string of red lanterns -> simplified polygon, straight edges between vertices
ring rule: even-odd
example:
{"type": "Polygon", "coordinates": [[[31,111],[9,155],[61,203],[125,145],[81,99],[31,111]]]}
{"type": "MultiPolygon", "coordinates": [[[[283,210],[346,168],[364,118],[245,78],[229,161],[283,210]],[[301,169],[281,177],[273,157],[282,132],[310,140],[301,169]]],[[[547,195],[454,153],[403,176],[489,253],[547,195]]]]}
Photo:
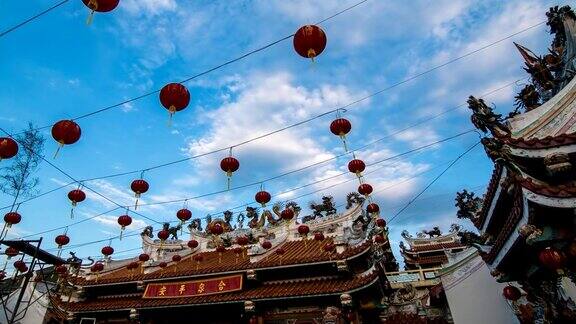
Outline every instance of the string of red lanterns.
{"type": "Polygon", "coordinates": [[[183,85],[179,83],[169,83],[162,88],[160,92],[159,97],[161,104],[168,110],[169,114],[169,124],[171,123],[173,115],[178,111],[185,109],[188,105],[190,101],[190,94],[187,88],[183,85]]]}
{"type": "Polygon", "coordinates": [[[294,35],[293,42],[293,46],[295,51],[301,56],[305,58],[311,59],[313,61],[319,55],[323,52],[326,46],[327,42],[327,38],[325,33],[319,26],[315,25],[306,25],[299,28],[294,35]]]}
{"type": "Polygon", "coordinates": [[[131,182],[131,189],[134,193],[136,199],[134,209],[137,210],[138,202],[141,195],[145,193],[149,190],[149,186],[148,182],[143,179],[141,174],[141,179],[137,179],[131,182]]]}
{"type": "Polygon", "coordinates": [[[55,159],[61,148],[65,145],[70,145],[76,143],[80,139],[81,135],[81,129],[78,124],[71,120],[61,120],[54,124],[51,131],[52,137],[57,141],[59,145],[54,155],[55,159]]]}
{"type": "Polygon", "coordinates": [[[5,137],[0,137],[0,161],[3,159],[9,159],[17,155],[19,148],[17,142],[15,141],[11,138],[5,137]]]}
{"type": "Polygon", "coordinates": [[[227,188],[229,191],[230,187],[231,179],[233,172],[235,172],[239,169],[240,165],[239,161],[235,158],[232,155],[232,148],[231,149],[230,147],[229,156],[221,160],[220,166],[222,170],[226,173],[227,179],[227,188]]]}

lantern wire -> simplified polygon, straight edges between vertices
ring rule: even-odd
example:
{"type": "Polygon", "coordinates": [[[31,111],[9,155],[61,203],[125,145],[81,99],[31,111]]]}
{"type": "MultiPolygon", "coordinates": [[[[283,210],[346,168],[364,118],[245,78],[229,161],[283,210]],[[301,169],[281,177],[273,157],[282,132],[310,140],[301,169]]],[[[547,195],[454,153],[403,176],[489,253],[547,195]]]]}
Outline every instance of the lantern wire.
{"type": "MultiPolygon", "coordinates": [[[[433,171],[447,164],[449,164],[447,168],[439,175],[443,174],[460,159],[474,148],[480,142],[477,142],[464,153],[452,160],[439,164],[432,168],[415,174],[410,177],[375,191],[374,193],[386,191],[404,183],[408,182],[422,175],[433,171]]],[[[352,178],[308,193],[289,199],[292,200],[296,200],[316,193],[328,189],[353,181],[358,180],[355,176],[352,178]]],[[[92,241],[66,247],[62,250],[87,246],[93,244],[104,242],[109,239],[98,240],[92,241]]],[[[142,230],[144,227],[136,229],[133,233],[124,236],[127,237],[132,237],[138,235],[138,231],[142,230]]],[[[422,191],[422,192],[411,200],[413,202],[417,200],[425,190],[422,191]]],[[[126,252],[141,249],[141,247],[126,250],[120,252],[126,252]]],[[[402,205],[388,207],[387,210],[391,210],[402,205]]],[[[340,208],[346,205],[345,204],[340,204],[335,207],[340,208]]],[[[441,195],[439,194],[425,198],[427,199],[441,195]]],[[[365,174],[373,173],[377,170],[373,170],[365,174]]],[[[432,183],[436,181],[440,176],[437,176],[432,183]]],[[[180,222],[176,220],[168,223],[180,222]]],[[[112,237],[113,240],[119,237],[119,236],[112,237]]],[[[429,188],[431,185],[430,183],[425,189],[429,188]]],[[[303,214],[299,219],[304,218],[303,214]]],[[[47,251],[55,250],[57,249],[50,249],[47,251]]],[[[369,165],[375,164],[373,163],[369,165]]]]}
{"type": "MultiPolygon", "coordinates": [[[[102,215],[109,213],[121,208],[122,207],[116,207],[116,208],[82,220],[63,226],[41,232],[21,237],[23,238],[35,236],[43,234],[79,224],[102,215]]],[[[384,191],[406,182],[414,179],[422,175],[430,172],[448,163],[448,162],[442,163],[432,168],[413,175],[410,177],[386,187],[376,192],[384,191]]],[[[332,179],[350,173],[348,172],[342,172],[342,173],[294,188],[277,193],[273,196],[278,196],[287,193],[287,192],[299,190],[312,185],[327,181],[332,179]]],[[[354,177],[338,183],[325,187],[291,198],[290,200],[296,200],[346,183],[357,180],[356,175],[354,177]]],[[[385,165],[371,170],[365,173],[365,175],[375,173],[381,169],[388,167],[393,167],[401,162],[401,160],[394,163],[385,165]]],[[[402,156],[407,154],[403,154],[401,155],[370,163],[366,166],[373,166],[388,160],[402,156]]],[[[235,210],[247,206],[256,204],[253,202],[237,206],[228,210],[235,210]]],[[[167,223],[174,223],[179,222],[178,219],[167,223]]],[[[412,150],[411,152],[419,151],[424,148],[420,148],[420,150],[412,150]]],[[[142,227],[135,230],[139,231],[145,227],[142,227]]],[[[201,217],[201,219],[206,219],[207,217],[201,217]]],[[[220,212],[215,214],[220,214],[224,212],[220,212]]],[[[127,232],[128,236],[131,232],[127,232]]],[[[431,145],[426,145],[426,148],[431,145]]],[[[118,236],[112,238],[118,238],[118,236]]]]}
{"type": "MultiPolygon", "coordinates": [[[[68,173],[35,151],[25,143],[15,138],[11,135],[5,130],[0,126],[0,131],[4,133],[24,147],[26,150],[37,156],[53,168],[70,179],[75,183],[79,183],[82,182],[76,179],[68,173]]],[[[109,202],[121,208],[126,207],[109,198],[101,193],[90,187],[84,183],[83,185],[86,189],[109,202]]],[[[132,213],[149,220],[155,223],[161,224],[161,223],[152,218],[135,211],[132,211],[132,213]]]]}
{"type": "MultiPolygon", "coordinates": [[[[502,42],[527,31],[537,27],[545,23],[545,20],[536,24],[529,26],[483,46],[428,69],[399,81],[389,86],[364,96],[345,105],[320,114],[313,117],[285,127],[250,140],[234,145],[229,145],[225,148],[215,151],[218,152],[228,149],[232,146],[234,147],[246,144],[254,140],[258,139],[304,124],[321,117],[347,108],[414,80],[462,59],[475,54],[502,42]]],[[[195,75],[181,81],[181,83],[187,82],[240,60],[246,57],[261,51],[287,39],[292,38],[294,33],[262,47],[251,51],[236,58],[223,63],[217,66],[195,75]]],[[[76,120],[95,115],[100,113],[149,96],[157,93],[161,90],[158,89],[133,98],[129,99],[123,101],[71,119],[76,120]]],[[[161,165],[160,167],[182,162],[192,158],[186,158],[161,165]]],[[[52,127],[52,125],[47,125],[35,129],[40,130],[52,127]]],[[[144,170],[151,170],[151,167],[144,170]]],[[[136,173],[142,170],[137,170],[136,173]]]]}
{"type": "Polygon", "coordinates": [[[0,33],[0,38],[3,37],[9,33],[14,31],[19,28],[37,19],[42,16],[59,7],[68,2],[70,0],[63,0],[63,1],[56,3],[50,7],[40,12],[21,22],[1,32],[0,33]]]}
{"type": "MultiPolygon", "coordinates": [[[[429,117],[420,120],[386,136],[382,139],[388,138],[394,136],[418,126],[427,123],[448,113],[463,107],[467,105],[467,103],[462,103],[462,104],[449,108],[429,117]]],[[[489,96],[500,91],[516,84],[521,81],[530,77],[523,77],[497,88],[491,90],[478,97],[485,99],[489,96]]],[[[86,182],[111,178],[137,173],[142,170],[136,170],[127,172],[108,175],[93,178],[89,178],[80,180],[81,183],[86,182]]],[[[18,202],[21,203],[25,203],[74,184],[77,182],[71,182],[45,192],[18,202]]],[[[218,150],[212,151],[184,159],[186,160],[190,160],[229,149],[227,148],[223,148],[218,150]]],[[[148,168],[144,170],[150,170],[164,166],[181,162],[180,160],[179,160],[148,168]]],[[[0,211],[11,207],[13,205],[8,205],[1,208],[0,211]]],[[[257,140],[255,138],[251,140],[257,140]]]]}
{"type": "Polygon", "coordinates": [[[480,142],[480,140],[467,149],[462,153],[455,159],[439,174],[426,186],[416,195],[403,207],[392,217],[390,219],[387,223],[391,223],[395,219],[403,212],[417,199],[438,180],[452,167],[463,157],[475,148],[480,142]]]}

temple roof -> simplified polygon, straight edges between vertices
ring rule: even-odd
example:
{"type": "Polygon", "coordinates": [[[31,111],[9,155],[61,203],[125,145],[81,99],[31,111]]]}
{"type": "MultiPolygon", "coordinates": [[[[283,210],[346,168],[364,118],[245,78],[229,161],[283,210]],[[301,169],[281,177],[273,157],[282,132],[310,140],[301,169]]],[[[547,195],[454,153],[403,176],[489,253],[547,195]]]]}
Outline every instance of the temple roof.
{"type": "Polygon", "coordinates": [[[463,244],[455,241],[456,242],[442,242],[425,245],[415,245],[410,247],[412,248],[404,250],[403,252],[413,253],[422,252],[433,251],[457,248],[463,247],[467,246],[463,244]]]}
{"type": "Polygon", "coordinates": [[[309,296],[332,295],[355,291],[373,284],[378,278],[377,271],[371,271],[351,278],[342,278],[326,277],[288,280],[265,282],[257,287],[240,291],[218,294],[189,297],[160,299],[143,299],[141,293],[120,297],[116,296],[89,301],[65,303],[55,297],[54,303],[65,310],[73,312],[94,312],[122,310],[176,306],[186,305],[209,304],[241,302],[248,300],[254,301],[270,299],[281,299],[287,297],[304,297],[309,296]]]}
{"type": "Polygon", "coordinates": [[[154,272],[141,274],[141,268],[130,271],[124,267],[103,273],[97,278],[93,276],[90,280],[83,278],[77,278],[75,283],[84,286],[96,286],[106,284],[140,281],[152,281],[158,279],[201,276],[213,274],[232,272],[238,272],[247,270],[311,264],[342,260],[354,257],[369,250],[371,246],[371,241],[367,239],[364,243],[354,246],[347,246],[342,253],[328,253],[323,250],[324,245],[332,242],[332,238],[327,238],[323,241],[307,240],[298,240],[285,242],[267,252],[256,261],[251,262],[250,258],[243,253],[238,256],[230,249],[220,255],[214,251],[191,253],[185,254],[180,262],[169,262],[168,266],[162,270],[156,268],[154,272]],[[284,248],[285,254],[281,257],[275,253],[276,248],[284,248]],[[203,256],[203,261],[199,262],[194,261],[193,257],[199,254],[203,256]]]}

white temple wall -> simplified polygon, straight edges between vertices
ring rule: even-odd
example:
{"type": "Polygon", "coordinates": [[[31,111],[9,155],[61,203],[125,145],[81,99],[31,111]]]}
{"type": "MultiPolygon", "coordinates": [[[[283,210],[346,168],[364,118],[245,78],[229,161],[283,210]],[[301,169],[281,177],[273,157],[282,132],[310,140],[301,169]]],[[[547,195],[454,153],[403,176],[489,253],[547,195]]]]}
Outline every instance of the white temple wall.
{"type": "Polygon", "coordinates": [[[470,248],[459,253],[453,254],[450,258],[449,264],[442,269],[441,278],[442,282],[453,318],[455,324],[502,324],[519,323],[518,319],[502,294],[502,290],[507,284],[499,283],[490,274],[490,270],[474,248],[470,248]]]}

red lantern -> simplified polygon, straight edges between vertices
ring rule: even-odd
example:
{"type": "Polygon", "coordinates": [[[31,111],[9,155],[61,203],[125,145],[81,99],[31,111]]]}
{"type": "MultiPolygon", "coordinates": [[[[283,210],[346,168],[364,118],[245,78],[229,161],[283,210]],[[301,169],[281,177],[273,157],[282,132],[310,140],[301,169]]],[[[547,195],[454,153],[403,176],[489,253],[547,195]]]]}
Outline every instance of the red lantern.
{"type": "Polygon", "coordinates": [[[158,265],[161,269],[165,269],[163,268],[167,267],[167,262],[162,261],[162,263],[161,261],[158,265]]]}
{"type": "Polygon", "coordinates": [[[131,271],[139,267],[139,264],[136,262],[131,262],[125,267],[130,271],[131,271]]]}
{"type": "Polygon", "coordinates": [[[19,147],[18,146],[17,142],[12,139],[13,138],[4,137],[0,137],[0,160],[4,159],[8,159],[14,157],[18,152],[19,147]]]}
{"type": "Polygon", "coordinates": [[[166,230],[161,230],[157,233],[157,237],[161,240],[162,244],[165,240],[167,240],[169,236],[169,232],[166,230]]]}
{"type": "Polygon", "coordinates": [[[195,240],[191,240],[189,241],[188,241],[187,245],[190,249],[194,249],[198,247],[199,246],[199,242],[195,240]]]}
{"type": "Polygon", "coordinates": [[[178,210],[176,214],[177,218],[181,221],[181,224],[183,224],[187,221],[191,219],[192,215],[192,212],[189,210],[185,208],[178,210]]]}
{"type": "Polygon", "coordinates": [[[56,267],[55,270],[56,273],[61,276],[65,275],[68,271],[67,267],[63,265],[60,265],[56,267]]]}
{"type": "Polygon", "coordinates": [[[551,247],[547,247],[539,253],[539,259],[542,264],[549,269],[557,271],[561,271],[564,266],[566,260],[564,255],[559,251],[551,247]]]}
{"type": "Polygon", "coordinates": [[[314,60],[314,58],[322,53],[326,46],[327,40],[326,35],[322,29],[318,26],[314,25],[305,25],[297,30],[294,36],[293,43],[294,49],[300,56],[314,60]]]}
{"type": "Polygon", "coordinates": [[[225,172],[226,172],[227,178],[227,188],[230,189],[230,183],[233,172],[237,171],[238,170],[240,165],[238,160],[230,155],[230,156],[223,159],[222,160],[220,164],[221,169],[225,172]]]}
{"type": "Polygon", "coordinates": [[[379,228],[384,228],[386,225],[386,221],[384,219],[380,218],[376,219],[376,226],[381,227],[379,228]]]}
{"type": "Polygon", "coordinates": [[[269,241],[263,241],[261,245],[264,249],[268,250],[268,249],[272,248],[272,243],[269,241]]]}
{"type": "Polygon", "coordinates": [[[224,230],[223,226],[219,223],[215,223],[211,226],[210,227],[210,233],[214,235],[221,235],[224,231],[224,230]]]}
{"type": "Polygon", "coordinates": [[[363,195],[367,197],[373,192],[373,188],[370,184],[364,183],[365,184],[361,184],[358,188],[358,192],[363,195]]]}
{"type": "Polygon", "coordinates": [[[260,191],[256,193],[255,198],[256,202],[260,203],[264,208],[266,205],[266,203],[270,202],[271,198],[271,194],[266,191],[260,191]]]}
{"type": "Polygon", "coordinates": [[[222,245],[220,245],[216,247],[216,252],[220,253],[224,253],[226,250],[226,248],[222,245]]]}
{"type": "Polygon", "coordinates": [[[247,245],[249,242],[249,240],[247,236],[238,236],[236,240],[237,244],[243,246],[247,245]]]}
{"type": "Polygon", "coordinates": [[[346,136],[351,130],[351,124],[347,119],[341,118],[339,118],[335,120],[330,124],[330,131],[335,135],[339,136],[341,139],[343,143],[346,152],[347,150],[348,152],[346,141],[346,136]]]}
{"type": "Polygon", "coordinates": [[[364,162],[362,160],[356,159],[352,159],[348,164],[348,168],[350,172],[354,173],[359,177],[361,176],[361,172],[363,172],[364,171],[366,166],[364,162]]]}
{"type": "Polygon", "coordinates": [[[287,221],[290,221],[294,216],[294,212],[291,208],[287,208],[283,210],[280,215],[281,218],[287,221]]]}
{"type": "Polygon", "coordinates": [[[372,203],[368,205],[366,209],[369,214],[375,214],[379,213],[379,207],[376,203],[372,203]]]}
{"type": "Polygon", "coordinates": [[[107,257],[113,254],[114,253],[114,249],[110,246],[106,246],[101,249],[101,253],[106,257],[107,257]]]}
{"type": "Polygon", "coordinates": [[[277,255],[281,255],[280,256],[285,254],[285,250],[282,248],[280,247],[276,249],[275,252],[277,255]]]}
{"type": "Polygon", "coordinates": [[[382,244],[386,242],[386,239],[381,235],[375,235],[374,238],[374,242],[378,244],[382,244]]]}
{"type": "Polygon", "coordinates": [[[332,243],[328,243],[324,245],[324,251],[328,252],[329,253],[333,252],[335,249],[335,245],[332,243]]]}
{"type": "Polygon", "coordinates": [[[170,115],[170,119],[178,111],[185,109],[188,105],[190,101],[190,94],[185,86],[179,83],[169,83],[162,88],[160,92],[160,101],[163,106],[168,110],[170,115]]]}
{"type": "Polygon", "coordinates": [[[6,223],[6,227],[9,228],[13,225],[18,224],[21,220],[21,216],[19,213],[15,212],[9,212],[4,215],[4,220],[6,223]]]}
{"type": "Polygon", "coordinates": [[[141,194],[146,193],[149,189],[149,185],[145,180],[141,179],[136,179],[138,180],[134,180],[131,184],[131,188],[135,195],[136,200],[135,205],[135,209],[137,209],[138,203],[139,197],[140,199],[141,194]]]}
{"type": "Polygon", "coordinates": [[[19,252],[16,248],[12,247],[7,247],[5,251],[5,253],[9,259],[10,258],[16,256],[20,253],[19,252]]]}
{"type": "Polygon", "coordinates": [[[298,232],[301,236],[305,236],[304,237],[308,235],[309,231],[310,230],[308,226],[304,224],[303,224],[298,227],[298,232]]]}
{"type": "Polygon", "coordinates": [[[139,255],[139,261],[142,262],[147,262],[150,258],[149,254],[143,253],[139,255]]]}
{"type": "Polygon", "coordinates": [[[521,296],[521,292],[518,288],[514,286],[509,285],[503,288],[503,294],[505,298],[511,301],[517,301],[521,296]]]}
{"type": "Polygon", "coordinates": [[[200,254],[196,254],[198,255],[194,255],[193,259],[194,259],[195,262],[196,260],[196,270],[198,270],[200,262],[204,261],[203,260],[203,256],[200,254]]]}
{"type": "Polygon", "coordinates": [[[86,23],[91,24],[93,17],[94,12],[107,12],[111,11],[117,7],[119,3],[120,0],[82,0],[85,5],[86,6],[91,10],[90,14],[87,19],[86,23]]]}
{"type": "Polygon", "coordinates": [[[4,271],[0,271],[0,281],[1,281],[6,278],[6,272],[4,271]]]}
{"type": "Polygon", "coordinates": [[[325,237],[324,236],[322,232],[318,232],[314,233],[314,240],[319,241],[323,241],[325,237]]]}
{"type": "Polygon", "coordinates": [[[72,144],[76,143],[80,138],[81,134],[81,130],[78,124],[71,120],[62,120],[53,125],[51,132],[53,138],[60,144],[54,156],[56,157],[61,147],[72,144]]]}
{"type": "Polygon", "coordinates": [[[176,254],[177,255],[173,255],[172,257],[172,261],[175,262],[179,262],[183,259],[182,258],[181,256],[176,254]]]}
{"type": "Polygon", "coordinates": [[[100,262],[97,262],[91,267],[91,271],[94,272],[102,272],[100,271],[104,270],[104,264],[100,262]]]}
{"type": "Polygon", "coordinates": [[[117,221],[118,223],[121,227],[121,231],[119,239],[122,240],[123,234],[123,232],[127,226],[129,226],[132,222],[132,218],[128,215],[122,215],[120,216],[119,216],[117,221]]]}
{"type": "Polygon", "coordinates": [[[62,235],[58,235],[55,239],[55,243],[58,245],[58,249],[61,249],[63,245],[64,246],[70,243],[70,238],[65,234],[60,234],[62,235]]]}
{"type": "Polygon", "coordinates": [[[68,194],[68,198],[69,198],[71,202],[73,207],[74,207],[78,204],[77,203],[84,201],[86,199],[86,195],[83,191],[79,189],[77,189],[70,191],[68,194]]]}
{"type": "Polygon", "coordinates": [[[25,262],[21,260],[16,260],[13,265],[15,269],[19,271],[20,272],[25,272],[29,269],[28,268],[25,262]]]}

